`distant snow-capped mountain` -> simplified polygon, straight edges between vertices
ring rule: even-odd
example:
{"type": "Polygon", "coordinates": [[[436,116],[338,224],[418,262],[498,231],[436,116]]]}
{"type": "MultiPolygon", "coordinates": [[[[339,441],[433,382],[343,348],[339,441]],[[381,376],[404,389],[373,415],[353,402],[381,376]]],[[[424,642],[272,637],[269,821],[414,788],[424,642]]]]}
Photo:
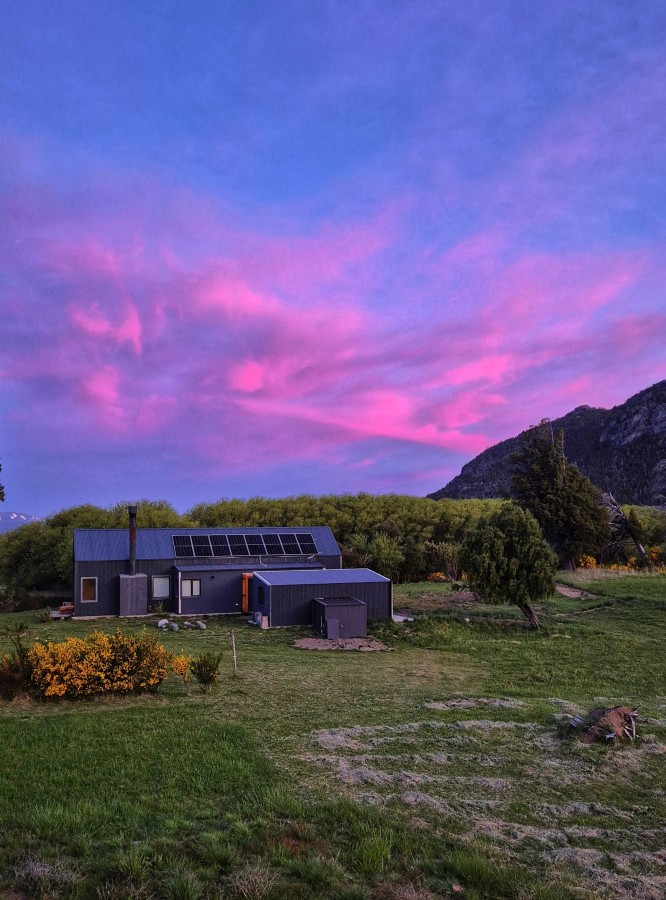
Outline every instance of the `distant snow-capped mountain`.
{"type": "Polygon", "coordinates": [[[20,526],[34,522],[41,521],[40,517],[19,512],[5,511],[0,511],[0,533],[4,533],[20,526]]]}

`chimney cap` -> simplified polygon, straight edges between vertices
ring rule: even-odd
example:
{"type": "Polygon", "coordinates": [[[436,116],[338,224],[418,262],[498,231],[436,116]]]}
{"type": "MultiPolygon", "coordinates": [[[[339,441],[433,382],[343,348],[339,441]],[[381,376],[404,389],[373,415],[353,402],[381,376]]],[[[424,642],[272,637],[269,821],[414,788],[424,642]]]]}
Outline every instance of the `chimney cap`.
{"type": "Polygon", "coordinates": [[[137,513],[137,506],[135,505],[129,505],[128,507],[128,511],[130,515],[134,515],[134,517],[137,513]]]}

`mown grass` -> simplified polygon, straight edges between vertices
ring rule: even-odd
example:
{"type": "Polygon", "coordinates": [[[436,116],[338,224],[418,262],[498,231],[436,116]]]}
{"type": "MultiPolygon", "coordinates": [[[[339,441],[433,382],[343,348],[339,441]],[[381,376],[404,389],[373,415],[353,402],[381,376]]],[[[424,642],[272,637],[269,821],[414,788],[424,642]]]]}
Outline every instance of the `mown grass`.
{"type": "MultiPolygon", "coordinates": [[[[170,678],[155,696],[44,704],[25,698],[0,705],[0,873],[0,896],[143,897],[364,897],[369,898],[453,896],[461,885],[467,897],[553,897],[614,895],[603,874],[611,873],[621,892],[660,876],[657,852],[665,802],[653,789],[665,777],[661,747],[666,689],[663,663],[665,578],[581,578],[576,583],[602,599],[554,597],[540,611],[545,628],[537,634],[523,628],[518,611],[459,603],[444,585],[396,586],[396,604],[428,613],[403,626],[381,625],[374,630],[392,649],[387,653],[320,653],[295,650],[293,630],[262,631],[235,622],[240,676],[232,675],[228,619],[209,620],[207,631],[166,633],[159,639],[174,652],[224,651],[222,677],[210,696],[170,678]],[[645,720],[638,743],[630,748],[586,747],[561,738],[557,720],[564,700],[588,708],[599,698],[639,705],[645,720]],[[480,704],[466,709],[442,706],[456,696],[480,704]],[[519,706],[489,706],[493,697],[521,702],[519,706]]],[[[139,631],[145,624],[137,620],[40,624],[34,614],[3,616],[2,625],[28,624],[28,641],[88,633],[92,629],[139,631]]]]}

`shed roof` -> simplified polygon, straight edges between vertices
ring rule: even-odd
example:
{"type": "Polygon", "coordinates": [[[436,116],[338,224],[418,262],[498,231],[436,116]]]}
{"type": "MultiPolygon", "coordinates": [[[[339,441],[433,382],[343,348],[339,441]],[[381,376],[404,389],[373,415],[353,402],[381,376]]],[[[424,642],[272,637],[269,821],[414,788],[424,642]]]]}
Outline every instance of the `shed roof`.
{"type": "Polygon", "coordinates": [[[352,597],[336,597],[334,598],[318,598],[313,601],[327,607],[337,607],[360,606],[366,606],[365,601],[352,597]]]}
{"type": "MultiPolygon", "coordinates": [[[[196,565],[182,564],[174,565],[175,570],[181,572],[213,572],[234,570],[247,572],[248,568],[256,575],[256,561],[249,564],[245,563],[201,565],[196,565]]],[[[279,564],[271,563],[271,572],[273,568],[280,569],[293,569],[320,570],[324,567],[316,563],[309,564],[297,562],[279,564]]]]}
{"type": "MultiPolygon", "coordinates": [[[[340,555],[340,550],[329,526],[303,526],[299,527],[177,528],[137,528],[137,559],[141,560],[174,559],[172,535],[215,535],[252,534],[295,534],[310,533],[315,540],[318,555],[340,555]]],[[[120,561],[129,559],[129,533],[127,527],[116,529],[75,529],[74,534],[74,557],[76,561],[120,561]]]]}
{"type": "Polygon", "coordinates": [[[334,585],[384,582],[389,583],[389,579],[367,568],[352,568],[348,569],[298,570],[268,571],[254,572],[256,577],[270,586],[279,585],[334,585]]]}

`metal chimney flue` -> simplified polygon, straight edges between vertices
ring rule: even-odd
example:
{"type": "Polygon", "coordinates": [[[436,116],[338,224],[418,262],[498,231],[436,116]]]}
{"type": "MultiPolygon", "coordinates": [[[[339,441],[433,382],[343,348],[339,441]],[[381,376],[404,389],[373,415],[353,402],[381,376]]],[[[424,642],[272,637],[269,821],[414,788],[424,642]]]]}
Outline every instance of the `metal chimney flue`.
{"type": "Polygon", "coordinates": [[[128,506],[129,522],[129,575],[132,576],[136,575],[136,526],[137,506],[128,506]]]}

